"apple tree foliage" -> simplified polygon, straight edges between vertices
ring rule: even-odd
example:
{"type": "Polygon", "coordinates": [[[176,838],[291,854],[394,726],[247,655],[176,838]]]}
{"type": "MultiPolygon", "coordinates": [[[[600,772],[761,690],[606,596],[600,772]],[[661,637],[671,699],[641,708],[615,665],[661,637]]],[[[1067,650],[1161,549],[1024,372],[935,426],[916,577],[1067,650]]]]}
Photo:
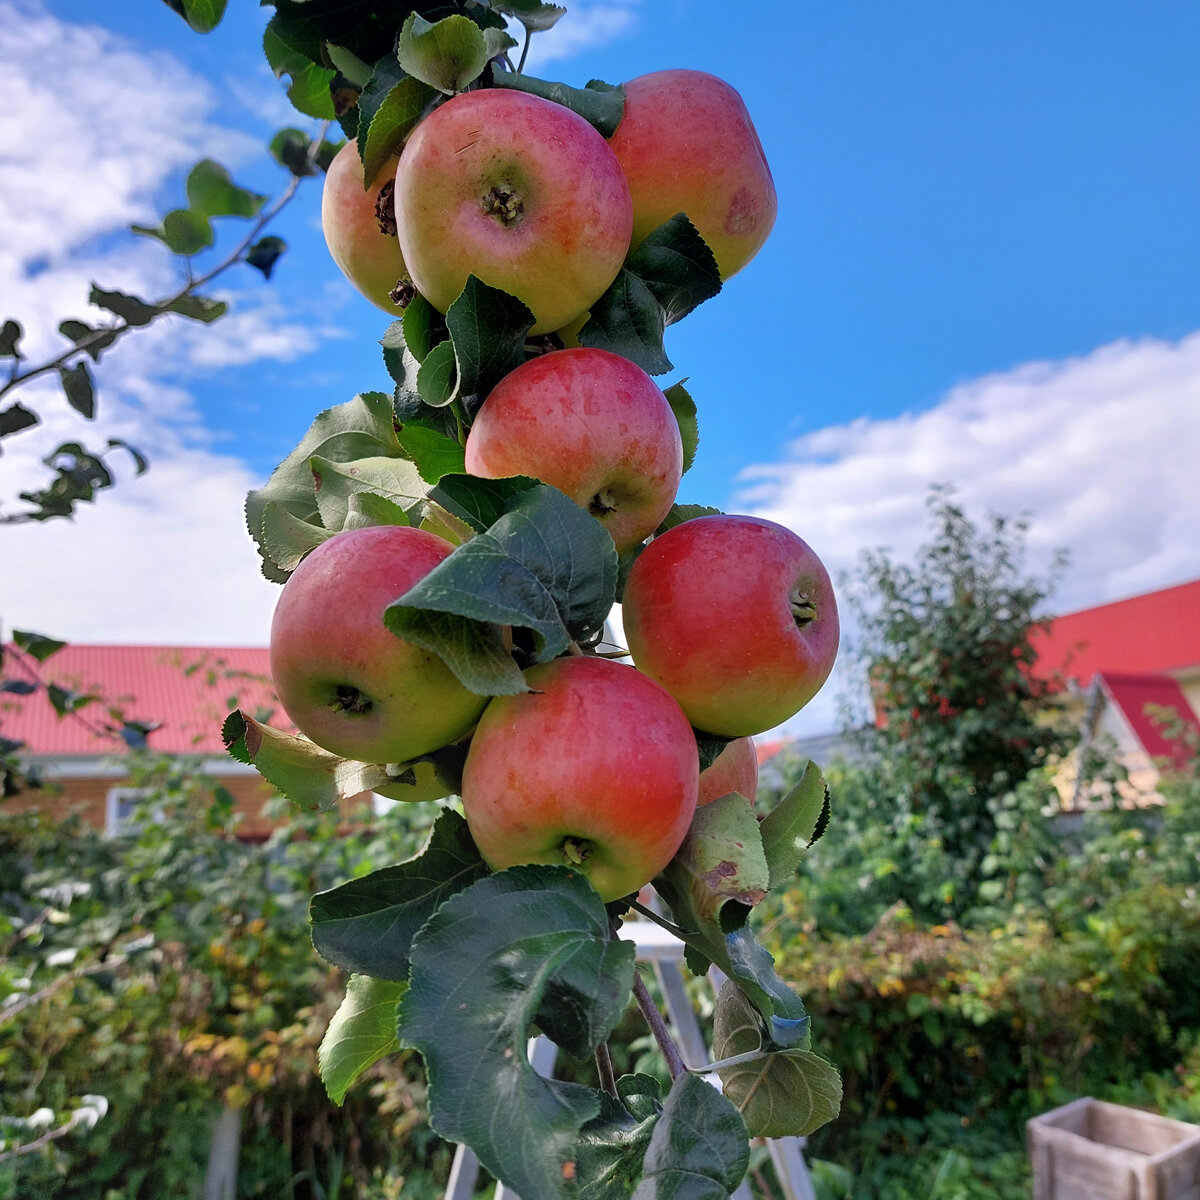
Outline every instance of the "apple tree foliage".
{"type": "MultiPolygon", "coordinates": [[[[698,810],[686,840],[653,885],[664,908],[651,914],[631,897],[605,906],[582,874],[564,864],[490,869],[476,850],[463,816],[446,805],[419,855],[312,897],[312,938],[320,954],[349,973],[346,996],[321,1048],[320,1068],[330,1096],[339,1103],[366,1069],[402,1044],[418,1049],[427,1067],[431,1124],[442,1136],[470,1145],[484,1166],[519,1194],[531,1199],[729,1195],[746,1171],[749,1136],[807,1134],[835,1116],[841,1103],[839,1074],[812,1051],[810,1023],[800,995],[780,979],[750,926],[754,907],[789,879],[829,820],[828,792],[814,767],[762,822],[749,799],[733,793],[698,810]],[[684,942],[688,968],[700,975],[715,965],[727,979],[716,1009],[716,1063],[681,1069],[676,1052],[669,1091],[645,1076],[605,1077],[598,1088],[543,1078],[526,1061],[527,1036],[540,1031],[575,1057],[607,1060],[606,1043],[634,994],[658,1038],[669,1036],[644,987],[636,986],[635,947],[620,931],[631,906],[666,925],[684,942]],[[699,1077],[714,1069],[722,1075],[724,1094],[699,1077]]],[[[390,391],[366,391],[319,414],[301,442],[247,502],[247,523],[268,579],[284,583],[309,551],[340,531],[378,524],[423,526],[455,544],[454,552],[386,610],[388,628],[440,656],[464,685],[483,696],[525,691],[522,670],[568,653],[597,653],[633,553],[619,560],[609,535],[593,516],[553,487],[523,477],[487,481],[465,473],[463,445],[472,421],[492,386],[531,356],[559,347],[556,335],[530,339],[533,316],[522,302],[473,276],[444,316],[415,293],[380,339],[390,391]]],[[[521,42],[564,16],[562,7],[531,0],[473,0],[415,5],[397,0],[276,0],[264,40],[265,55],[301,114],[337,123],[357,145],[367,185],[422,118],[447,97],[479,87],[516,88],[569,107],[608,137],[622,118],[623,90],[595,80],[580,88],[526,76],[521,42]]],[[[672,372],[663,331],[721,290],[715,258],[697,228],[680,212],[635,248],[579,333],[579,342],[624,356],[655,376],[672,372]]],[[[223,729],[228,749],[298,805],[321,808],[402,777],[414,764],[355,764],[235,711],[223,729]]],[[[698,440],[696,407],[680,381],[666,388],[690,466],[698,440]]],[[[196,30],[210,30],[223,15],[220,0],[167,0],[196,30]]],[[[426,757],[451,794],[461,779],[464,748],[454,745],[426,757]]],[[[696,732],[701,768],[708,765],[728,740],[696,732]]],[[[676,505],[659,531],[712,510],[676,505]]]]}

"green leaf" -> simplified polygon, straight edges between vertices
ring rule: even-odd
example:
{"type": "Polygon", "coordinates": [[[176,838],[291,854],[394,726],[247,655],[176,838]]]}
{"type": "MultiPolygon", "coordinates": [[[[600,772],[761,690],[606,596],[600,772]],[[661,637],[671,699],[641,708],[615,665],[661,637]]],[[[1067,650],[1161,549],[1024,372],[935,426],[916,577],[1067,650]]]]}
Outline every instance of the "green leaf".
{"type": "Polygon", "coordinates": [[[149,324],[161,312],[158,308],[136,297],[117,291],[104,291],[93,283],[89,293],[89,302],[116,315],[133,328],[149,324]]]}
{"type": "Polygon", "coordinates": [[[213,245],[215,239],[212,227],[207,217],[190,209],[179,209],[167,213],[159,227],[131,226],[132,232],[157,239],[165,243],[172,252],[182,256],[189,257],[213,245]]]}
{"type": "Polygon", "coordinates": [[[608,913],[584,877],[561,866],[512,867],[482,880],[445,902],[423,927],[412,943],[410,987],[400,1003],[399,1036],[419,1050],[427,1064],[430,1123],[441,1136],[470,1145],[486,1169],[520,1195],[546,1200],[567,1200],[576,1192],[571,1182],[579,1130],[599,1109],[598,1094],[580,1085],[539,1078],[526,1059],[526,1039],[531,1023],[574,1056],[584,1057],[609,1036],[624,1010],[632,983],[635,950],[632,943],[610,940],[608,913]]]}
{"type": "Polygon", "coordinates": [[[38,689],[36,684],[23,680],[7,679],[0,682],[0,694],[23,695],[34,694],[38,689]]]}
{"type": "Polygon", "coordinates": [[[721,510],[713,507],[699,505],[677,504],[672,506],[667,515],[656,531],[654,536],[660,536],[664,533],[687,520],[706,515],[720,515],[721,510]]]}
{"type": "Polygon", "coordinates": [[[698,416],[695,402],[683,386],[684,380],[664,390],[664,394],[674,414],[680,429],[683,446],[683,470],[685,474],[693,465],[699,442],[698,416]]]}
{"type": "Polygon", "coordinates": [[[432,328],[439,315],[420,293],[416,293],[405,309],[402,317],[389,328],[381,342],[385,349],[385,361],[388,351],[395,352],[406,346],[418,363],[423,361],[436,341],[432,334],[432,328]]]}
{"type": "Polygon", "coordinates": [[[265,279],[270,279],[272,272],[277,261],[287,249],[287,242],[276,236],[268,236],[258,240],[249,247],[244,260],[248,265],[261,272],[265,279]]]}
{"type": "Polygon", "coordinates": [[[18,402],[15,402],[8,407],[0,411],[0,438],[13,434],[34,426],[38,424],[40,419],[36,414],[18,402]]]}
{"type": "MultiPolygon", "coordinates": [[[[424,610],[407,613],[402,619],[405,639],[438,655],[465,687],[479,695],[493,696],[521,693],[528,690],[522,673],[512,657],[500,625],[477,620],[451,613],[424,610]]],[[[385,612],[385,622],[395,633],[402,621],[389,622],[385,612]]]]}
{"type": "Polygon", "coordinates": [[[0,358],[7,358],[20,359],[24,357],[18,349],[18,343],[23,334],[23,329],[17,321],[8,318],[0,329],[0,358]]]}
{"type": "Polygon", "coordinates": [[[438,93],[419,79],[402,73],[393,55],[388,57],[377,69],[359,97],[359,122],[357,142],[364,173],[364,187],[370,187],[383,167],[401,148],[438,93]]]}
{"type": "Polygon", "coordinates": [[[439,815],[427,844],[418,855],[398,865],[387,867],[312,896],[309,913],[314,947],[324,959],[346,970],[384,980],[401,981],[408,978],[412,940],[423,925],[446,900],[490,873],[475,847],[464,818],[448,808],[439,815]]]}
{"type": "Polygon", "coordinates": [[[644,1162],[642,1180],[630,1195],[632,1200],[726,1200],[744,1177],[749,1164],[749,1147],[745,1124],[734,1106],[710,1084],[686,1072],[674,1081],[650,1140],[644,1162]]]}
{"type": "Polygon", "coordinates": [[[723,735],[716,735],[694,729],[693,731],[696,737],[701,771],[705,770],[712,765],[733,739],[723,735]]]}
{"type": "Polygon", "coordinates": [[[426,427],[416,425],[402,428],[398,435],[400,445],[416,466],[422,479],[431,484],[436,484],[445,474],[465,474],[464,448],[456,439],[426,427]]]}
{"type": "Polygon", "coordinates": [[[631,359],[652,375],[673,369],[662,345],[665,328],[720,291],[721,279],[713,254],[689,220],[679,213],[657,228],[632,252],[608,291],[590,307],[590,317],[579,333],[580,344],[608,350],[631,359]]]}
{"type": "Polygon", "coordinates": [[[81,347],[94,362],[99,360],[102,351],[112,345],[120,335],[118,330],[96,329],[80,321],[68,319],[59,323],[59,332],[78,346],[85,341],[89,344],[81,347]]]}
{"type": "Polygon", "coordinates": [[[227,0],[164,0],[170,9],[183,17],[194,31],[204,34],[211,32],[220,23],[226,8],[227,0]]]}
{"type": "Polygon", "coordinates": [[[121,439],[109,438],[106,445],[110,448],[122,448],[134,459],[136,475],[140,476],[148,470],[149,464],[144,455],[133,446],[121,439]]]}
{"type": "Polygon", "coordinates": [[[623,114],[625,96],[623,87],[573,88],[561,83],[546,81],[514,72],[496,71],[492,77],[496,86],[530,93],[568,108],[587,121],[607,139],[614,134],[623,114]]]}
{"type": "Polygon", "coordinates": [[[303,131],[290,127],[279,130],[273,137],[269,145],[270,152],[276,160],[298,178],[313,175],[316,167],[309,161],[310,140],[303,131]]]}
{"type": "Polygon", "coordinates": [[[490,0],[490,6],[493,10],[516,18],[529,32],[540,32],[550,29],[567,11],[565,7],[536,0],[490,0]]]}
{"type": "Polygon", "coordinates": [[[769,876],[750,802],[734,794],[697,809],[691,830],[674,859],[654,881],[655,889],[666,902],[684,934],[686,960],[693,973],[703,974],[712,962],[740,985],[759,1011],[773,1045],[790,1048],[807,1043],[810,1022],[799,997],[776,975],[770,954],[758,944],[745,924],[751,907],[766,889],[769,876]]]}
{"type": "Polygon", "coordinates": [[[360,493],[369,493],[389,500],[411,516],[419,511],[420,503],[429,492],[430,486],[420,476],[414,463],[399,457],[381,456],[357,459],[346,462],[329,461],[316,454],[310,460],[318,511],[325,529],[335,532],[345,529],[351,498],[360,493]]]}
{"type": "Polygon", "coordinates": [[[75,366],[59,368],[60,379],[69,405],[87,419],[93,419],[95,414],[95,399],[93,382],[86,363],[78,362],[75,366]]]}
{"type": "Polygon", "coordinates": [[[464,15],[455,14],[432,24],[415,11],[406,19],[397,43],[397,57],[402,68],[407,74],[447,95],[452,95],[462,90],[481,75],[489,59],[488,48],[480,27],[464,15]]]}
{"type": "Polygon", "coordinates": [[[385,766],[342,759],[317,746],[302,735],[289,734],[266,725],[241,710],[233,710],[222,726],[222,738],[228,753],[238,761],[255,767],[265,780],[287,799],[304,809],[328,809],[340,801],[349,799],[388,783],[389,777],[385,766]]]}
{"type": "Polygon", "coordinates": [[[809,761],[799,781],[765,818],[760,825],[763,846],[770,873],[770,888],[774,889],[791,880],[801,858],[823,830],[828,818],[829,799],[827,787],[819,768],[809,761]]]}
{"type": "Polygon", "coordinates": [[[89,704],[99,699],[96,695],[81,693],[55,683],[46,684],[47,697],[58,716],[62,717],[80,710],[89,704]]]}
{"type": "Polygon", "coordinates": [[[623,1075],[616,1081],[617,1097],[601,1093],[599,1115],[583,1125],[578,1142],[577,1174],[580,1184],[577,1200],[627,1200],[642,1175],[643,1160],[655,1126],[662,1111],[661,1090],[658,1080],[646,1075],[623,1075]]]}
{"type": "Polygon", "coordinates": [[[247,528],[260,549],[265,577],[276,582],[286,582],[287,574],[270,557],[263,542],[263,520],[267,504],[276,502],[301,521],[321,525],[310,460],[316,456],[328,462],[342,463],[379,456],[400,457],[402,452],[395,434],[390,397],[382,393],[365,393],[346,403],[324,411],[317,417],[301,442],[275,470],[264,487],[251,492],[246,501],[247,528]]]}
{"type": "Polygon", "coordinates": [[[293,572],[305,556],[333,534],[330,530],[299,518],[278,502],[269,502],[264,508],[261,532],[263,549],[275,565],[285,572],[293,572]]]}
{"type": "Polygon", "coordinates": [[[161,311],[177,314],[205,324],[210,324],[224,316],[228,308],[228,303],[193,294],[175,299],[161,311]]]}
{"type": "Polygon", "coordinates": [[[432,348],[418,369],[416,383],[419,394],[426,403],[434,407],[443,407],[452,403],[458,394],[456,362],[453,343],[448,339],[432,348]]]}
{"type": "Polygon", "coordinates": [[[533,633],[537,662],[549,661],[565,651],[573,638],[584,640],[601,628],[615,597],[617,562],[611,539],[598,522],[558,490],[544,484],[519,494],[507,512],[489,529],[458,548],[385,612],[385,624],[401,637],[442,655],[427,614],[444,614],[486,624],[527,628],[533,633]]]}
{"type": "Polygon", "coordinates": [[[449,512],[472,527],[476,532],[485,532],[508,511],[519,495],[541,485],[539,481],[530,477],[518,476],[492,480],[466,475],[447,475],[442,478],[430,494],[430,499],[445,507],[449,512]]]}
{"type": "Polygon", "coordinates": [[[12,641],[19,649],[28,654],[42,664],[68,644],[64,641],[54,639],[38,633],[14,629],[12,633],[12,641]]]}
{"type": "Polygon", "coordinates": [[[399,526],[407,526],[412,524],[409,514],[397,504],[386,497],[369,492],[359,492],[350,496],[348,512],[342,528],[347,529],[386,525],[399,526]]]}
{"type": "Polygon", "coordinates": [[[407,983],[375,979],[360,975],[351,975],[347,982],[346,994],[330,1023],[318,1051],[318,1071],[331,1101],[340,1106],[353,1083],[374,1064],[399,1049],[399,1041],[396,1035],[396,1007],[406,988],[407,983]]]}
{"type": "Polygon", "coordinates": [[[250,191],[234,184],[228,171],[214,160],[205,159],[195,165],[189,173],[186,183],[186,191],[189,207],[194,211],[208,217],[221,216],[254,217],[260,210],[268,197],[250,191]]]}
{"type": "Polygon", "coordinates": [[[499,380],[524,361],[526,336],[535,322],[534,315],[522,301],[470,275],[460,296],[448,307],[445,320],[453,343],[457,375],[457,394],[464,396],[475,394],[486,396],[499,380]]]}
{"type": "Polygon", "coordinates": [[[361,88],[367,84],[372,74],[371,67],[351,51],[342,46],[327,43],[325,47],[326,52],[335,69],[352,83],[361,88]]]}
{"type": "MultiPolygon", "coordinates": [[[[781,1052],[769,1052],[745,1062],[718,1069],[725,1096],[737,1107],[751,1136],[773,1138],[809,1135],[839,1114],[842,1096],[841,1078],[834,1065],[808,1050],[790,1050],[781,1052]]],[[[727,980],[718,996],[714,1018],[713,1054],[718,1060],[753,1054],[763,1048],[760,1016],[736,985],[727,980]]]]}

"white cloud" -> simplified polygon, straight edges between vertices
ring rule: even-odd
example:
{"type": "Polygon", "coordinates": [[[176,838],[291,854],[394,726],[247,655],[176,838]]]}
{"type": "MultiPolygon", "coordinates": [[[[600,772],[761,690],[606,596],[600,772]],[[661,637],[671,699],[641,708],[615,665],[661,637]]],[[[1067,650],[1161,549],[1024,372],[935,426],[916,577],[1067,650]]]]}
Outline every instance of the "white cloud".
{"type": "MultiPolygon", "coordinates": [[[[908,559],[928,534],[924,506],[930,483],[951,483],[968,512],[978,519],[990,512],[1029,517],[1030,570],[1044,571],[1058,547],[1068,550],[1070,565],[1050,603],[1056,611],[1069,611],[1200,576],[1200,331],[1175,341],[1151,339],[1114,342],[1080,358],[1028,364],[955,387],[932,409],[887,420],[860,420],[815,431],[791,442],[782,461],[749,468],[730,507],[778,520],[806,538],[835,574],[853,569],[862,550],[888,546],[898,560],[908,559]]],[[[796,730],[812,733],[836,725],[836,681],[797,719],[796,730]]]]}
{"type": "MultiPolygon", "coordinates": [[[[231,314],[210,327],[169,318],[127,336],[92,368],[97,381],[98,420],[87,424],[69,409],[52,374],[9,394],[41,415],[42,426],[3,440],[0,459],[0,498],[8,509],[16,493],[48,482],[41,457],[65,440],[99,449],[109,437],[124,439],[148,455],[152,469],[135,481],[129,457],[117,449],[106,458],[119,482],[73,520],[0,527],[0,621],[76,640],[262,643],[277,589],[263,580],[240,511],[246,491],[260,482],[240,460],[217,453],[194,392],[220,381],[220,371],[264,360],[293,361],[336,333],[323,318],[308,321],[298,308],[307,302],[267,285],[227,293],[231,314]]],[[[0,75],[20,102],[0,113],[0,293],[5,311],[26,327],[21,347],[31,364],[65,346],[55,327],[66,316],[99,323],[105,316],[85,302],[90,282],[148,297],[169,294],[181,284],[177,265],[162,246],[127,233],[132,222],[155,223],[165,208],[181,201],[181,170],[208,154],[232,166],[261,150],[255,140],[217,124],[222,99],[214,87],[167,54],[151,53],[104,29],[59,21],[36,0],[0,0],[0,75]]]]}
{"type": "MultiPolygon", "coordinates": [[[[634,31],[638,20],[641,0],[575,0],[568,6],[568,13],[549,30],[537,33],[532,37],[526,69],[536,75],[549,64],[569,60],[587,51],[592,51],[634,31]]],[[[515,21],[510,23],[510,31],[523,45],[524,29],[515,21]]],[[[521,53],[519,48],[512,52],[514,59],[521,53]]]]}

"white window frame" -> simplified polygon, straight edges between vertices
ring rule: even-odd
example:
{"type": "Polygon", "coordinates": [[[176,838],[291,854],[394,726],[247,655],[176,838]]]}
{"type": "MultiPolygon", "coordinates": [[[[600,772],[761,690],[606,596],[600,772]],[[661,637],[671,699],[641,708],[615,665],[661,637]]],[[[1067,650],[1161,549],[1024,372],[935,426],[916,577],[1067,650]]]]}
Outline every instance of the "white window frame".
{"type": "MultiPolygon", "coordinates": [[[[109,837],[132,830],[131,814],[122,812],[122,807],[132,801],[140,800],[153,794],[156,789],[152,788],[125,787],[117,786],[108,788],[106,796],[105,833],[109,837]]],[[[154,816],[155,821],[162,822],[162,810],[156,810],[154,816]]]]}

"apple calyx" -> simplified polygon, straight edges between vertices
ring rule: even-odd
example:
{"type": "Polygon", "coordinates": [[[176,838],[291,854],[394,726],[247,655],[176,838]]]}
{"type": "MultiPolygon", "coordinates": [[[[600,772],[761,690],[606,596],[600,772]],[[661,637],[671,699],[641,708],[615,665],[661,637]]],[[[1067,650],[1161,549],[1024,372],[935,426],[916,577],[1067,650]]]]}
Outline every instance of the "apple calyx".
{"type": "Polygon", "coordinates": [[[416,289],[411,280],[407,278],[401,278],[388,294],[393,303],[401,309],[405,309],[415,297],[417,293],[416,289]]]}
{"type": "Polygon", "coordinates": [[[597,518],[601,518],[609,513],[617,511],[617,505],[611,489],[605,489],[601,490],[594,495],[588,505],[588,511],[597,518]]]}
{"type": "Polygon", "coordinates": [[[591,847],[588,841],[571,837],[566,837],[559,847],[564,863],[569,866],[582,866],[589,856],[591,847]]]}
{"type": "Polygon", "coordinates": [[[790,599],[790,606],[794,622],[798,628],[802,629],[816,620],[817,612],[815,603],[806,593],[793,593],[790,599]]]}
{"type": "Polygon", "coordinates": [[[394,200],[395,184],[394,179],[389,179],[380,190],[376,198],[375,209],[375,216],[380,233],[385,236],[393,238],[397,237],[397,225],[395,217],[394,200]]]}
{"type": "Polygon", "coordinates": [[[497,185],[491,188],[484,199],[483,206],[484,212],[496,218],[503,227],[510,228],[519,223],[523,218],[524,208],[523,201],[519,193],[510,187],[497,185]]]}
{"type": "Polygon", "coordinates": [[[330,703],[329,707],[336,712],[354,715],[362,715],[371,711],[375,703],[359,689],[352,685],[340,684],[335,686],[333,698],[330,703]]]}

